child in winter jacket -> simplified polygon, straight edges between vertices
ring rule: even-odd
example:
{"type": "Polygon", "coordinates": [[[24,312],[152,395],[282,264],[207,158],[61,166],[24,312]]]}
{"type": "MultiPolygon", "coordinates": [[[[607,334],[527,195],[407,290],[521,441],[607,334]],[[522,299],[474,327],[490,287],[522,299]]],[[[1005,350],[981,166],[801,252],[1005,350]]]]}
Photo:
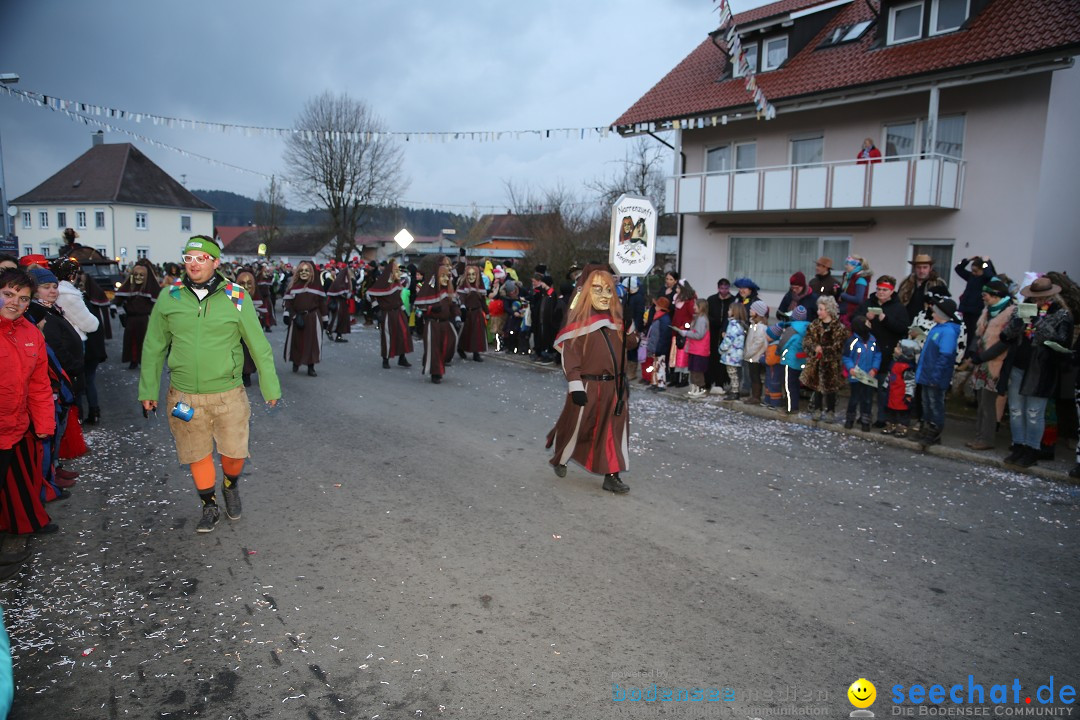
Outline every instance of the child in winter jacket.
{"type": "Polygon", "coordinates": [[[749,404],[759,404],[762,400],[762,389],[765,370],[765,358],[769,340],[767,333],[767,321],[769,314],[769,308],[762,300],[757,300],[750,305],[750,323],[745,341],[743,357],[746,373],[749,377],[751,388],[750,396],[742,402],[749,404]]]}
{"type": "Polygon", "coordinates": [[[783,388],[784,410],[788,415],[797,413],[799,408],[800,376],[806,364],[807,355],[803,350],[803,340],[809,326],[805,307],[799,305],[791,312],[791,320],[779,323],[782,333],[779,338],[779,348],[783,370],[783,388]]]}
{"type": "Polygon", "coordinates": [[[728,375],[730,382],[726,399],[735,400],[739,398],[740,376],[744,351],[748,316],[746,306],[736,303],[731,306],[723,340],[718,349],[720,360],[728,375]]]}
{"type": "Polygon", "coordinates": [[[646,341],[648,357],[653,369],[651,390],[666,391],[666,370],[667,360],[671,347],[671,317],[669,313],[670,301],[664,297],[659,297],[654,302],[654,311],[650,323],[646,341]]]}
{"type": "Polygon", "coordinates": [[[689,329],[674,326],[673,330],[686,339],[685,348],[688,355],[688,368],[690,375],[690,389],[687,395],[692,398],[699,398],[705,396],[707,392],[705,388],[705,373],[708,367],[711,346],[708,313],[708,302],[704,300],[697,300],[695,306],[695,312],[689,329]]]}
{"type": "Polygon", "coordinates": [[[810,400],[810,420],[831,423],[836,421],[835,411],[837,394],[844,384],[842,356],[849,336],[848,329],[839,321],[839,309],[836,300],[829,295],[818,299],[816,313],[817,319],[811,323],[803,340],[803,346],[808,356],[806,365],[800,377],[802,386],[811,388],[812,394],[810,400]],[[824,403],[824,417],[821,411],[824,403]]]}
{"type": "Polygon", "coordinates": [[[923,431],[919,438],[920,444],[929,445],[940,442],[945,416],[944,408],[945,392],[949,388],[953,374],[958,342],[962,331],[961,326],[955,322],[956,304],[951,298],[946,297],[937,301],[933,308],[934,326],[927,335],[916,369],[916,382],[922,399],[923,431]]]}
{"type": "Polygon", "coordinates": [[[916,359],[918,344],[912,340],[906,339],[900,341],[894,350],[894,359],[884,384],[887,393],[886,414],[886,427],[881,431],[885,434],[891,434],[897,437],[906,437],[910,423],[910,408],[916,388],[915,379],[916,359]]]}
{"type": "Polygon", "coordinates": [[[866,317],[861,315],[854,318],[851,323],[852,333],[844,352],[843,361],[851,391],[846,414],[845,428],[850,429],[854,426],[857,411],[861,431],[866,432],[870,431],[871,403],[877,388],[876,377],[881,364],[881,354],[878,349],[876,340],[871,333],[866,317]]]}

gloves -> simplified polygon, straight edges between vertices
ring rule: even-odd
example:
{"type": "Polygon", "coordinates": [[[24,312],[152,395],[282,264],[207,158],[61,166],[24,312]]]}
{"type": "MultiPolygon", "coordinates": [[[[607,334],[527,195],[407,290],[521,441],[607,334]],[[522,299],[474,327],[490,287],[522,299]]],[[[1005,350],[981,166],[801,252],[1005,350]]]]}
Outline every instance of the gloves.
{"type": "Polygon", "coordinates": [[[974,351],[969,355],[969,359],[972,365],[982,364],[984,361],[978,351],[974,351]]]}
{"type": "Polygon", "coordinates": [[[571,391],[571,397],[573,404],[582,407],[587,404],[587,393],[584,391],[571,391]]]}
{"type": "Polygon", "coordinates": [[[289,315],[285,315],[283,318],[283,323],[287,326],[291,325],[292,319],[293,318],[289,315]]]}

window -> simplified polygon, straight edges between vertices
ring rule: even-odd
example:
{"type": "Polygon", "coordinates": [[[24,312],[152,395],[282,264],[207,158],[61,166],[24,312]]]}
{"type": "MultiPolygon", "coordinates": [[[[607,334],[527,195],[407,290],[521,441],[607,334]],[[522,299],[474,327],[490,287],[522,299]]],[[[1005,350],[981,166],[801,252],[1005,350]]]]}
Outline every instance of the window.
{"type": "Polygon", "coordinates": [[[741,172],[756,169],[756,142],[736,144],[736,170],[741,172]]]}
{"type": "Polygon", "coordinates": [[[947,269],[953,266],[952,260],[954,240],[948,239],[920,239],[911,241],[911,258],[918,254],[929,254],[934,262],[933,266],[941,273],[941,268],[947,269]]]}
{"type": "Polygon", "coordinates": [[[149,248],[145,247],[138,247],[136,250],[137,259],[147,259],[149,252],[149,248]]]}
{"type": "Polygon", "coordinates": [[[102,210],[95,210],[95,229],[105,229],[105,212],[102,210]]]}
{"type": "Polygon", "coordinates": [[[917,126],[915,121],[885,125],[885,158],[895,158],[901,156],[909,156],[915,153],[915,143],[917,126]]]}
{"type": "Polygon", "coordinates": [[[79,229],[87,229],[87,216],[86,211],[76,211],[76,224],[79,229]]]}
{"type": "Polygon", "coordinates": [[[180,228],[181,232],[191,232],[191,215],[180,215],[180,228]]]}
{"type": "Polygon", "coordinates": [[[930,34],[934,35],[952,31],[959,29],[967,19],[969,8],[969,0],[932,0],[930,20],[930,34]]]}
{"type": "MultiPolygon", "coordinates": [[[[962,158],[964,129],[964,115],[955,115],[953,116],[939,116],[938,121],[936,142],[932,152],[956,159],[962,158]]],[[[930,152],[929,147],[929,133],[926,121],[921,122],[923,126],[923,136],[922,147],[924,153],[930,152]]]]}
{"type": "Polygon", "coordinates": [[[49,213],[46,211],[39,211],[39,227],[42,229],[49,229],[49,213]]]}
{"type": "Polygon", "coordinates": [[[103,246],[97,246],[95,249],[104,256],[106,256],[107,247],[103,246]]]}
{"type": "Polygon", "coordinates": [[[728,274],[734,277],[750,276],[764,291],[785,292],[789,289],[790,275],[797,270],[811,271],[817,258],[823,255],[833,258],[834,267],[841,267],[849,251],[851,241],[850,237],[731,237],[729,247],[729,265],[728,274]]]}
{"type": "Polygon", "coordinates": [[[825,48],[853,41],[858,39],[862,36],[872,23],[872,21],[868,20],[853,24],[839,26],[819,44],[818,48],[825,48]]]}
{"type": "MultiPolygon", "coordinates": [[[[22,227],[25,229],[32,229],[32,213],[29,211],[24,211],[22,214],[22,227]]],[[[25,254],[33,254],[31,250],[31,252],[25,254]]]]}
{"type": "MultiPolygon", "coordinates": [[[[931,152],[929,148],[929,129],[927,119],[923,118],[917,121],[913,120],[885,125],[885,149],[884,154],[886,158],[907,157],[931,152]]],[[[963,156],[963,145],[965,118],[962,114],[938,117],[937,137],[933,153],[960,160],[963,156]]]]}
{"type": "Polygon", "coordinates": [[[706,173],[719,173],[731,171],[732,148],[734,147],[735,159],[734,170],[739,171],[753,170],[756,166],[756,142],[748,142],[706,149],[706,173]]]}
{"type": "Polygon", "coordinates": [[[788,36],[781,37],[764,41],[764,55],[762,67],[763,71],[773,70],[779,68],[788,57],[788,36]]]}
{"type": "MultiPolygon", "coordinates": [[[[742,45],[743,50],[745,51],[746,61],[751,71],[757,73],[758,46],[757,43],[747,43],[742,45]]],[[[733,77],[741,77],[743,74],[737,62],[733,68],[733,77]]]]}
{"type": "Polygon", "coordinates": [[[147,229],[148,218],[148,214],[145,212],[135,212],[135,225],[136,229],[145,230],[147,229]]]}
{"type": "Polygon", "coordinates": [[[42,244],[40,247],[40,254],[48,257],[50,254],[50,246],[47,244],[42,244]]]}
{"type": "Polygon", "coordinates": [[[67,228],[67,222],[66,211],[57,211],[57,228],[67,228]]]}
{"type": "Polygon", "coordinates": [[[819,136],[809,137],[791,140],[791,164],[797,166],[802,166],[820,164],[823,159],[823,136],[819,136]]]}
{"type": "Polygon", "coordinates": [[[23,246],[23,255],[29,255],[33,254],[33,249],[31,245],[25,245],[27,246],[23,246]]]}
{"type": "Polygon", "coordinates": [[[919,39],[922,33],[923,4],[921,0],[919,2],[897,5],[890,10],[888,38],[888,45],[919,39]]]}

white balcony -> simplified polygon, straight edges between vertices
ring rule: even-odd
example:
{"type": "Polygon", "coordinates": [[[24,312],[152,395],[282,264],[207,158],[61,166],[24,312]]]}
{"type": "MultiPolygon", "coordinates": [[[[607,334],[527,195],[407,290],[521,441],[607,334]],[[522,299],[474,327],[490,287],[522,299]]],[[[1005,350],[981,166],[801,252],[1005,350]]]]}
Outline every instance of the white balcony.
{"type": "Polygon", "coordinates": [[[964,161],[939,155],[892,157],[884,162],[861,164],[855,160],[817,164],[810,166],[776,166],[744,171],[690,174],[667,178],[666,212],[686,214],[777,211],[781,212],[868,209],[960,209],[963,189],[964,161]]]}

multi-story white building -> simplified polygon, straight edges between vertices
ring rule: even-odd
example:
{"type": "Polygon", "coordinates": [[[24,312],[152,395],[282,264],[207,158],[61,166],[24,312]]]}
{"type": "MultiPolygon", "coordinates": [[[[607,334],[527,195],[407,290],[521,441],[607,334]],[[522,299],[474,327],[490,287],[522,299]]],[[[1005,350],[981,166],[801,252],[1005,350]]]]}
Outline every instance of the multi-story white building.
{"type": "Polygon", "coordinates": [[[90,150],[30,191],[11,201],[18,211],[13,220],[20,255],[39,253],[52,257],[63,245],[62,232],[69,226],[79,233],[79,242],[123,263],[132,263],[142,256],[156,263],[178,261],[183,244],[191,235],[213,236],[213,207],[199,199],[129,143],[106,144],[98,132],[90,150]]]}
{"type": "Polygon", "coordinates": [[[906,275],[914,253],[929,253],[944,278],[962,257],[990,256],[998,270],[1020,280],[1024,271],[1064,271],[1080,276],[1080,145],[1074,133],[1080,112],[1080,70],[1072,66],[1080,49],[1080,11],[1075,0],[783,0],[735,16],[733,21],[758,85],[778,111],[774,120],[759,119],[745,78],[736,76],[724,48],[728,33],[714,32],[615,122],[624,136],[674,129],[676,168],[667,186],[666,208],[681,218],[681,268],[691,283],[709,293],[720,277],[752,276],[774,302],[788,288],[788,276],[798,269],[811,276],[817,256],[830,256],[838,272],[849,252],[865,256],[876,274],[906,275]],[[880,162],[860,161],[855,157],[868,137],[883,154],[880,162]]]}

